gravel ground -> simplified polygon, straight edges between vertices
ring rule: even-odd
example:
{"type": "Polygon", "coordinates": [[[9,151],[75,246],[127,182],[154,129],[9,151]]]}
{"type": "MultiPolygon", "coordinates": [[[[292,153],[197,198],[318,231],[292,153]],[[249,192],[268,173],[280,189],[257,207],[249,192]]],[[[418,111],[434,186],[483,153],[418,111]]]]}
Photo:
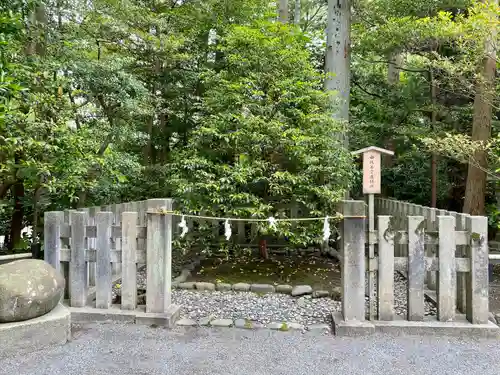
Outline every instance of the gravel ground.
{"type": "MultiPolygon", "coordinates": [[[[208,317],[219,319],[246,319],[263,324],[285,321],[298,323],[307,326],[312,324],[331,323],[331,312],[341,311],[341,302],[326,298],[313,299],[309,297],[298,298],[282,294],[274,294],[262,295],[246,292],[222,292],[216,291],[212,292],[191,290],[180,290],[174,289],[172,293],[172,302],[181,306],[181,317],[196,320],[208,317]]],[[[407,309],[407,280],[399,273],[395,271],[395,311],[397,315],[406,315],[407,309]]],[[[137,281],[138,289],[146,289],[146,269],[142,268],[137,274],[137,281]]],[[[432,303],[425,301],[425,315],[436,315],[436,308],[432,303]]],[[[173,274],[177,275],[183,267],[183,263],[176,263],[173,274]]],[[[116,287],[112,293],[116,294],[116,287]]],[[[368,310],[368,296],[366,305],[368,310]]]]}
{"type": "Polygon", "coordinates": [[[331,323],[331,311],[340,311],[341,303],[328,298],[312,298],[308,296],[298,298],[282,294],[268,294],[260,295],[248,292],[221,292],[217,291],[211,292],[188,290],[174,290],[172,294],[172,302],[181,306],[181,317],[197,320],[207,317],[219,319],[246,319],[264,324],[286,321],[307,325],[322,323],[331,323]]]}
{"type": "Polygon", "coordinates": [[[498,375],[498,359],[500,355],[500,346],[497,341],[476,341],[468,339],[425,337],[392,337],[376,335],[368,337],[340,338],[295,332],[275,332],[267,330],[250,331],[239,329],[180,329],[172,331],[135,325],[99,325],[94,324],[84,326],[77,330],[73,341],[64,346],[0,360],[1,373],[21,375],[185,375],[270,375],[316,375],[331,374],[354,375],[405,375],[409,374],[428,375],[498,375]]]}

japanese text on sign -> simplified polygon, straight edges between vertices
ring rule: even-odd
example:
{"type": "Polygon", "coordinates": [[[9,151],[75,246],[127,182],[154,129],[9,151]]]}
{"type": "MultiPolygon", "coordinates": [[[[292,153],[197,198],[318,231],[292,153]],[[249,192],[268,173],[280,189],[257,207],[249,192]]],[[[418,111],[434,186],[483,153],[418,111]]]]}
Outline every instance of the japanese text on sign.
{"type": "Polygon", "coordinates": [[[381,191],[381,168],[380,163],[381,157],[379,152],[371,150],[363,153],[363,194],[379,194],[381,191]]]}

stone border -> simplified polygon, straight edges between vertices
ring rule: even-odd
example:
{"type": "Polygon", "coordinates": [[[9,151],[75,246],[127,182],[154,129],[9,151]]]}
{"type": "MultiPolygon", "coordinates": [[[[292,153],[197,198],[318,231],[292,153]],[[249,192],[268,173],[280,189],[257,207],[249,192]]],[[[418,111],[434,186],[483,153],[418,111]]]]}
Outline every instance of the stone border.
{"type": "Polygon", "coordinates": [[[299,297],[305,295],[312,295],[313,298],[321,298],[330,297],[338,301],[340,300],[341,293],[340,286],[337,292],[330,293],[329,291],[321,290],[315,290],[309,285],[301,285],[293,286],[284,284],[275,286],[270,284],[258,284],[238,283],[234,284],[222,283],[198,282],[186,282],[192,272],[200,263],[205,257],[198,257],[181,271],[180,275],[173,279],[172,284],[172,288],[183,289],[194,289],[202,291],[227,291],[250,292],[261,294],[273,293],[288,294],[294,297],[299,297]]]}
{"type": "Polygon", "coordinates": [[[242,329],[256,330],[257,329],[267,329],[285,332],[288,331],[295,331],[321,333],[331,333],[331,326],[328,324],[313,324],[308,326],[293,322],[273,322],[266,325],[258,322],[245,319],[238,319],[234,320],[230,319],[217,319],[209,317],[202,318],[197,321],[189,318],[182,318],[175,323],[179,327],[223,327],[227,328],[232,327],[242,329]]]}
{"type": "Polygon", "coordinates": [[[90,307],[84,307],[80,308],[74,307],[69,307],[69,311],[71,312],[71,319],[72,323],[86,323],[93,322],[104,323],[108,322],[129,323],[164,326],[168,328],[174,327],[176,322],[180,316],[180,306],[174,305],[170,306],[166,313],[149,313],[145,312],[145,306],[140,306],[135,310],[122,310],[120,305],[113,305],[108,309],[101,309],[90,307]]]}
{"type": "Polygon", "coordinates": [[[32,319],[24,321],[11,323],[4,323],[0,324],[0,358],[5,358],[17,354],[22,354],[29,353],[46,348],[49,346],[57,346],[62,345],[71,340],[71,322],[70,311],[60,303],[50,312],[42,316],[32,319]]]}
{"type": "Polygon", "coordinates": [[[345,321],[341,313],[332,313],[334,335],[339,336],[353,336],[368,335],[376,333],[381,333],[393,335],[421,335],[434,336],[439,335],[465,337],[488,338],[500,338],[500,328],[495,324],[490,321],[486,324],[472,324],[467,321],[463,315],[458,315],[456,321],[450,322],[441,322],[427,317],[422,321],[409,321],[401,319],[397,319],[392,321],[345,321]]]}

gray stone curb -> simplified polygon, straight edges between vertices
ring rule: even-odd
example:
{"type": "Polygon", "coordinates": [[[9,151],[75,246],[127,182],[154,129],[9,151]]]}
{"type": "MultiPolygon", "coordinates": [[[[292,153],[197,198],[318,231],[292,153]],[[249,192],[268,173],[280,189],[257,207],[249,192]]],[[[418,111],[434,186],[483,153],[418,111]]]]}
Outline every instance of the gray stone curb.
{"type": "Polygon", "coordinates": [[[197,321],[189,318],[182,318],[176,322],[176,327],[211,327],[218,328],[222,327],[226,328],[233,327],[239,329],[246,329],[250,330],[261,329],[267,329],[284,332],[291,331],[300,331],[303,333],[331,333],[332,329],[330,325],[326,324],[315,324],[307,326],[294,322],[273,322],[266,325],[258,322],[245,319],[237,319],[233,321],[232,319],[217,319],[210,317],[204,317],[197,321]]]}

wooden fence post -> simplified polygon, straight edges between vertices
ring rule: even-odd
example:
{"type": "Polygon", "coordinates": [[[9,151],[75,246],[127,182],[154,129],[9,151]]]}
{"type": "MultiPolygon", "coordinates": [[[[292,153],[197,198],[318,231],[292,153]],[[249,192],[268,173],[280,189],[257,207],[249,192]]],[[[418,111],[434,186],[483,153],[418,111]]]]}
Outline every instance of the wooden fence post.
{"type": "Polygon", "coordinates": [[[84,307],[87,299],[87,267],[85,259],[85,234],[86,219],[87,215],[83,212],[71,211],[69,214],[71,234],[71,239],[70,243],[71,249],[71,255],[69,269],[69,279],[70,305],[73,307],[84,307]]]}
{"type": "Polygon", "coordinates": [[[455,319],[456,303],[456,272],[455,253],[456,249],[455,218],[452,216],[438,216],[439,241],[438,256],[439,264],[437,292],[438,304],[438,319],[441,321],[451,321],[455,319]]]}
{"type": "Polygon", "coordinates": [[[135,310],[137,303],[137,283],[136,279],[137,275],[137,228],[138,212],[123,212],[121,221],[122,225],[122,274],[121,297],[121,305],[123,310],[135,310]]]}
{"type": "Polygon", "coordinates": [[[61,226],[64,221],[64,212],[51,211],[53,212],[46,212],[44,216],[44,260],[51,265],[57,270],[61,272],[60,260],[61,240],[61,226]]]}
{"type": "Polygon", "coordinates": [[[467,290],[466,315],[468,321],[474,324],[484,324],[488,323],[489,310],[488,293],[489,295],[488,284],[488,245],[487,230],[488,226],[487,217],[477,216],[470,216],[468,219],[468,225],[471,241],[469,249],[469,253],[471,269],[468,275],[467,290]]]}
{"type": "MultiPolygon", "coordinates": [[[[467,295],[467,280],[468,276],[467,273],[459,272],[457,275],[457,309],[462,313],[466,313],[467,295]]],[[[463,214],[458,214],[456,224],[458,230],[463,231],[467,230],[467,222],[469,215],[463,214]]],[[[457,246],[457,255],[460,257],[468,257],[468,246],[459,245],[461,246],[457,246]]]]}
{"type": "Polygon", "coordinates": [[[408,301],[408,320],[413,321],[422,321],[424,318],[424,287],[425,269],[424,246],[424,217],[420,216],[409,216],[408,219],[408,301]]]}
{"type": "Polygon", "coordinates": [[[391,216],[378,216],[378,252],[379,256],[378,279],[378,316],[379,320],[390,321],[394,319],[394,234],[394,230],[390,226],[391,216]]]}
{"type": "Polygon", "coordinates": [[[112,284],[111,247],[111,232],[113,221],[113,212],[98,212],[95,220],[96,226],[97,249],[96,254],[96,308],[108,309],[111,305],[112,293],[112,284]]]}
{"type": "MultiPolygon", "coordinates": [[[[146,313],[163,313],[165,310],[165,305],[170,302],[170,295],[171,281],[165,271],[168,266],[169,260],[171,263],[171,244],[167,247],[167,240],[171,238],[171,215],[163,215],[158,213],[148,212],[147,217],[147,277],[146,300],[146,313]],[[167,216],[169,217],[170,225],[170,234],[168,233],[167,216]],[[170,260],[167,259],[168,247],[170,248],[170,260]]],[[[148,200],[148,210],[163,208],[167,210],[172,210],[172,199],[156,199],[154,200],[148,200]]]]}
{"type": "Polygon", "coordinates": [[[366,220],[365,203],[362,201],[342,201],[342,213],[344,217],[342,221],[342,251],[341,255],[342,261],[341,271],[342,289],[342,307],[343,319],[346,321],[352,320],[365,321],[365,273],[366,269],[365,262],[365,224],[366,220]]]}

